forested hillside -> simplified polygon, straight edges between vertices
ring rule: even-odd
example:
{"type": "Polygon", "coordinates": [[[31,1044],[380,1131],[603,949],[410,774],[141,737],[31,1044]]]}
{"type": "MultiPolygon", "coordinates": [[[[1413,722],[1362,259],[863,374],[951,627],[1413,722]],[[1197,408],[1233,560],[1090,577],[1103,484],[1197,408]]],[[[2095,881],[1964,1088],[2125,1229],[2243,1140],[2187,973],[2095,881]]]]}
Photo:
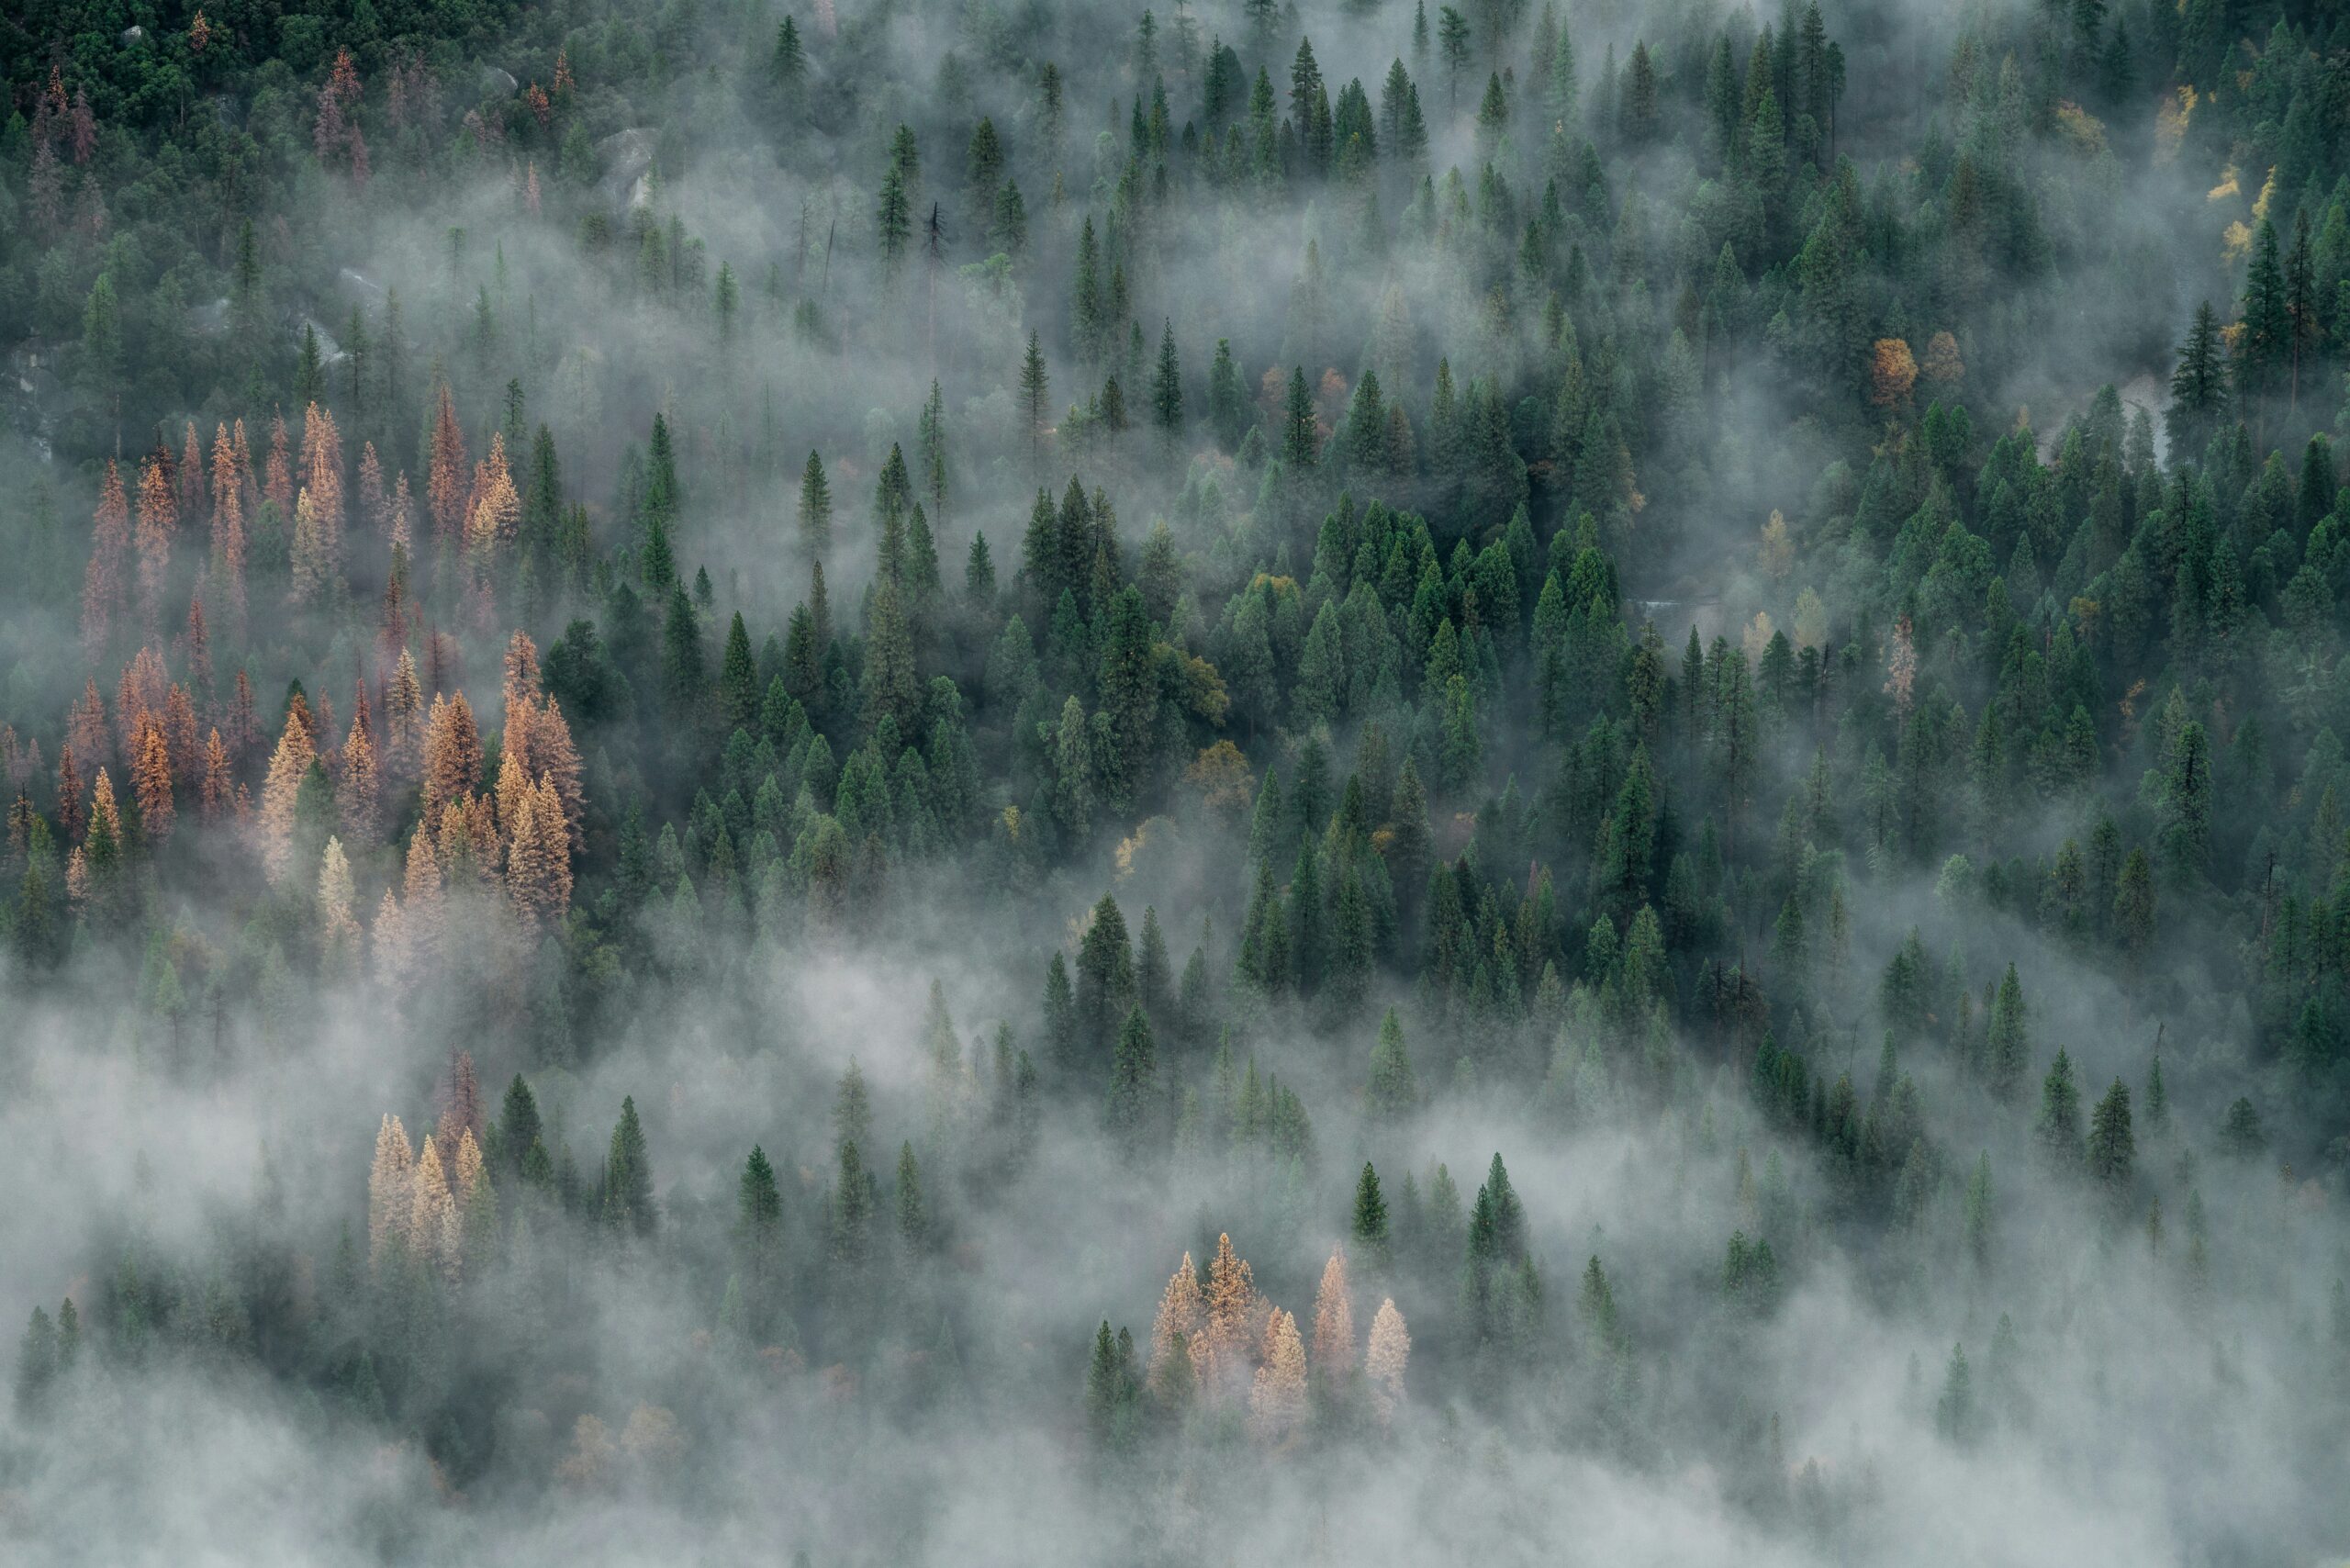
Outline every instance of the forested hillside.
{"type": "Polygon", "coordinates": [[[2350,10],[2314,0],[16,0],[0,17],[0,1312],[23,1327],[0,1408],[0,1556],[35,1562],[559,1563],[2300,1562],[2350,1541],[2350,10]]]}

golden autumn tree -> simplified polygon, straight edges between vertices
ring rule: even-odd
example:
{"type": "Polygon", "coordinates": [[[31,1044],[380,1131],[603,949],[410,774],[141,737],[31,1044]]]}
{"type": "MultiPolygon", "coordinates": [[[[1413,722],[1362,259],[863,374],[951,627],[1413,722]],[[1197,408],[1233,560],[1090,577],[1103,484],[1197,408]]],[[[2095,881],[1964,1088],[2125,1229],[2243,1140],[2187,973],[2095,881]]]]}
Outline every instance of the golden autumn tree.
{"type": "Polygon", "coordinates": [[[1307,1414],[1306,1356],[1292,1315],[1276,1308],[1270,1315],[1263,1337],[1262,1364],[1259,1367],[1249,1396],[1249,1421],[1252,1436],[1270,1447],[1281,1448],[1294,1441],[1307,1414]]]}
{"type": "Polygon", "coordinates": [[[322,973],[339,977],[355,972],[361,933],[352,911],[354,890],[351,869],[340,837],[330,836],[322,853],[317,890],[322,973]]]}
{"type": "Polygon", "coordinates": [[[173,774],[168,745],[160,723],[150,722],[143,729],[134,755],[131,773],[134,797],[139,810],[141,833],[149,843],[159,846],[169,840],[174,824],[173,774]]]}
{"type": "Polygon", "coordinates": [[[513,829],[509,845],[506,881],[509,898],[527,928],[536,929],[558,923],[567,910],[572,887],[567,834],[564,825],[560,804],[550,783],[543,779],[542,785],[520,790],[513,829]]]}
{"type": "Polygon", "coordinates": [[[1187,1342],[1195,1337],[1206,1321],[1205,1302],[1198,1283],[1196,1267],[1188,1250],[1166,1286],[1153,1327],[1147,1372],[1154,1383],[1173,1354],[1178,1338],[1187,1342]]]}
{"type": "Polygon", "coordinates": [[[1403,1403],[1404,1377],[1410,1352],[1410,1340],[1404,1321],[1391,1297],[1384,1300],[1374,1317],[1369,1338],[1365,1368],[1370,1386],[1373,1408],[1382,1425],[1389,1424],[1403,1403]]]}
{"type": "Polygon", "coordinates": [[[346,510],[343,490],[343,460],[339,432],[331,413],[313,402],[305,410],[301,456],[301,487],[310,492],[322,532],[327,568],[330,575],[339,573],[346,510]]]}
{"type": "Polygon", "coordinates": [[[567,723],[552,696],[537,696],[526,689],[509,694],[503,744],[506,754],[520,758],[526,778],[551,781],[560,804],[572,853],[584,848],[584,797],[582,763],[567,723]]]}
{"type": "Polygon", "coordinates": [[[1906,341],[1895,337],[1876,340],[1872,348],[1870,401],[1873,406],[1894,413],[1908,407],[1919,373],[1913,353],[1906,341]]]}
{"type": "Polygon", "coordinates": [[[437,1266],[453,1282],[462,1255],[461,1219],[446,1178],[443,1163],[433,1138],[423,1138],[416,1159],[408,1237],[417,1255],[437,1266]]]}
{"type": "Polygon", "coordinates": [[[399,1117],[386,1114],[382,1120],[369,1180],[369,1257],[371,1268],[381,1268],[387,1246],[407,1237],[414,1203],[413,1180],[415,1155],[399,1117]]]}
{"type": "Polygon", "coordinates": [[[124,602],[123,566],[129,539],[129,516],[127,498],[118,465],[109,458],[102,476],[98,502],[94,514],[92,552],[85,571],[82,605],[81,633],[85,658],[95,663],[106,644],[124,602]]]}
{"type": "Polygon", "coordinates": [[[263,871],[273,885],[282,884],[292,867],[297,801],[301,783],[317,755],[307,715],[291,711],[265,775],[260,812],[263,871]]]}
{"type": "Polygon", "coordinates": [[[500,546],[511,542],[519,527],[521,510],[520,497],[513,484],[504,447],[502,432],[493,433],[487,455],[476,466],[473,485],[468,497],[464,544],[478,566],[486,568],[491,554],[500,546]]]}
{"type": "Polygon", "coordinates": [[[435,696],[426,724],[422,751],[423,820],[436,824],[442,806],[468,797],[481,783],[482,745],[471,705],[461,691],[453,697],[435,696]]]}
{"type": "Polygon", "coordinates": [[[178,521],[178,498],[167,471],[168,454],[160,454],[145,461],[140,475],[136,540],[138,554],[141,626],[151,640],[159,633],[162,596],[168,580],[172,543],[178,521]]]}
{"type": "Polygon", "coordinates": [[[1206,1350],[1201,1358],[1203,1376],[1208,1387],[1220,1397],[1231,1394],[1246,1384],[1252,1345],[1251,1326],[1259,1303],[1250,1266],[1234,1252],[1227,1234],[1220,1234],[1217,1250],[1210,1265],[1206,1304],[1206,1350]]]}
{"type": "Polygon", "coordinates": [[[535,786],[525,770],[523,759],[512,750],[502,750],[498,775],[494,790],[498,825],[502,841],[510,844],[520,827],[524,801],[535,798],[535,786]]]}

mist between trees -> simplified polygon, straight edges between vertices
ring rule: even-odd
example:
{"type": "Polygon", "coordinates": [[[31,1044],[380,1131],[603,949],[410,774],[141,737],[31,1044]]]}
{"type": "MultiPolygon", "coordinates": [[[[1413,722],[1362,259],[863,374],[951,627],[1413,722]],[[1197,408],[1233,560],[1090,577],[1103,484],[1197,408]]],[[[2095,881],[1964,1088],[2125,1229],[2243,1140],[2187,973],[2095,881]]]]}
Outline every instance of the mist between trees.
{"type": "Polygon", "coordinates": [[[2339,1449],[2350,1393],[2350,842],[2344,597],[2350,593],[2350,21],[2298,3],[1287,5],[570,0],[85,14],[36,0],[1,28],[0,762],[10,803],[0,869],[0,1310],[24,1325],[0,1429],[0,1554],[48,1562],[1134,1562],[2320,1561],[2350,1535],[2339,1449]]]}

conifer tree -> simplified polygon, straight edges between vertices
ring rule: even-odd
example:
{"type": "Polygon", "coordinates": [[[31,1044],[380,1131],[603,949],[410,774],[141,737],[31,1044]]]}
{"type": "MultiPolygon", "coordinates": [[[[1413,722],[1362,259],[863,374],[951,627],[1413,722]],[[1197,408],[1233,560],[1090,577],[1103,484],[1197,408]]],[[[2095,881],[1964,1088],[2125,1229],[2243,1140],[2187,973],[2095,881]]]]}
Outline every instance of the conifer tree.
{"type": "Polygon", "coordinates": [[[1374,1411],[1382,1428],[1391,1424],[1403,1405],[1411,1342],[1404,1319],[1392,1298],[1386,1298],[1375,1315],[1370,1333],[1365,1365],[1374,1411]]]}
{"type": "Polygon", "coordinates": [[[412,1174],[416,1158],[398,1117],[386,1114],[382,1121],[369,1179],[369,1260],[371,1268],[381,1269],[388,1247],[408,1237],[414,1203],[412,1174]]]}
{"type": "Polygon", "coordinates": [[[1389,1212],[1374,1168],[1367,1160],[1357,1184],[1350,1229],[1353,1241],[1377,1266],[1384,1268],[1392,1260],[1389,1212]]]}
{"type": "Polygon", "coordinates": [[[1307,1416],[1307,1362],[1293,1316],[1276,1307],[1268,1320],[1263,1338],[1263,1364],[1258,1368],[1249,1398],[1250,1431],[1260,1443],[1271,1448],[1283,1448],[1295,1439],[1307,1416]]]}
{"type": "Polygon", "coordinates": [[[1418,1092],[1397,1011],[1391,1006],[1383,1016],[1371,1063],[1371,1072],[1365,1101],[1366,1113],[1375,1121],[1393,1122],[1406,1116],[1417,1106],[1418,1092]]]}
{"type": "Polygon", "coordinates": [[[1314,1317],[1311,1364],[1326,1394],[1341,1395],[1356,1367],[1356,1349],[1344,1249],[1335,1249],[1326,1263],[1317,1289],[1314,1317]]]}
{"type": "Polygon", "coordinates": [[[603,1224],[616,1234],[648,1238],[656,1228],[658,1221],[644,1135],[632,1096],[624,1097],[621,1116],[613,1131],[604,1170],[601,1197],[603,1224]]]}

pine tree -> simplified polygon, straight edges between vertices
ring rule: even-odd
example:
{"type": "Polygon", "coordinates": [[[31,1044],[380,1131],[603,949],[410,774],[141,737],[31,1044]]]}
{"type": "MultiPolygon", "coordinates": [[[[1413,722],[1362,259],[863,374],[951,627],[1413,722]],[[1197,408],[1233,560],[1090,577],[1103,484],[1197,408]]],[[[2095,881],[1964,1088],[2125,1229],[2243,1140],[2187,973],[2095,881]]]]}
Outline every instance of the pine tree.
{"type": "Polygon", "coordinates": [[[1397,1010],[1390,1006],[1383,1017],[1372,1058],[1371,1079],[1366,1092],[1366,1112],[1374,1121],[1393,1122],[1410,1114],[1416,1107],[1418,1093],[1397,1010]]]}
{"type": "Polygon", "coordinates": [[[260,814],[263,871],[273,884],[280,884],[294,868],[297,799],[303,781],[317,759],[316,746],[308,723],[289,715],[269,766],[263,792],[260,814]]]}
{"type": "Polygon", "coordinates": [[[1971,1372],[1962,1346],[1954,1346],[1936,1408],[1937,1429],[1945,1439],[1964,1447],[1972,1443],[1976,1435],[1977,1422],[1971,1372]]]}
{"type": "Polygon", "coordinates": [[[604,1170],[601,1199],[603,1223],[614,1233],[650,1237],[658,1222],[645,1137],[632,1097],[624,1097],[621,1116],[613,1131],[604,1170]]]}
{"type": "Polygon", "coordinates": [[[420,1264],[435,1269],[453,1282],[462,1263],[462,1220],[445,1175],[443,1163],[433,1139],[425,1138],[418,1156],[410,1183],[412,1194],[406,1233],[412,1257],[420,1264]]]}
{"type": "Polygon", "coordinates": [[[1150,391],[1153,421],[1166,445],[1171,449],[1181,440],[1184,412],[1180,364],[1171,329],[1171,319],[1163,319],[1162,334],[1150,391]]]}
{"type": "Polygon", "coordinates": [[[1370,1331],[1365,1367],[1375,1413],[1382,1428],[1392,1424],[1404,1399],[1404,1377],[1408,1363],[1411,1343],[1405,1323],[1392,1298],[1383,1299],[1370,1331]]]}
{"type": "Polygon", "coordinates": [[[369,1181],[369,1267],[381,1269],[388,1247],[409,1235],[409,1223],[414,1205],[413,1173],[416,1158],[398,1118],[386,1114],[381,1124],[369,1181]]]}
{"type": "Polygon", "coordinates": [[[1141,1153],[1158,1112],[1159,1092],[1156,1050],[1151,1027],[1139,1003],[1128,1009],[1118,1034],[1112,1060],[1108,1114],[1111,1132],[1131,1157],[1141,1153]]]}
{"type": "Polygon", "coordinates": [[[1268,1447],[1281,1448],[1295,1439],[1307,1416],[1306,1356],[1292,1316],[1277,1308],[1270,1315],[1264,1332],[1263,1364],[1257,1371],[1249,1399],[1250,1434],[1268,1447]]]}
{"type": "Polygon", "coordinates": [[[1344,1249],[1335,1249],[1322,1274],[1315,1299],[1311,1363],[1326,1396],[1342,1396],[1356,1366],[1356,1347],[1344,1249]]]}
{"type": "Polygon", "coordinates": [[[2129,1091],[2118,1077],[2094,1109],[2087,1143],[2087,1163],[2090,1175],[2109,1189],[2126,1189],[2132,1182],[2135,1149],[2129,1091]]]}
{"type": "Polygon", "coordinates": [[[2034,1135],[2044,1153],[2061,1169],[2077,1169],[2082,1159],[2083,1149],[2079,1088],[2067,1053],[2060,1048],[2044,1080],[2040,1108],[2034,1126],[2034,1135]]]}
{"type": "Polygon", "coordinates": [[[1169,1279],[1154,1322],[1147,1372],[1150,1385],[1164,1402],[1175,1392],[1169,1383],[1179,1369],[1185,1385],[1181,1391],[1186,1398],[1196,1390],[1200,1368],[1189,1347],[1201,1332],[1206,1321],[1206,1310],[1192,1254],[1186,1252],[1178,1269],[1169,1279]]]}

